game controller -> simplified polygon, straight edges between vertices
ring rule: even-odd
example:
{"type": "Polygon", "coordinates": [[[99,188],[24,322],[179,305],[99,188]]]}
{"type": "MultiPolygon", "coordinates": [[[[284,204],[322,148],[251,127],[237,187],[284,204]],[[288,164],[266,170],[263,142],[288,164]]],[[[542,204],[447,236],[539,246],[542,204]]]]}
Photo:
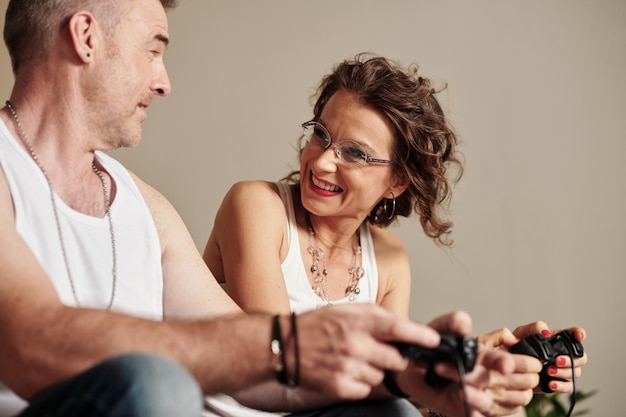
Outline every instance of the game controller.
{"type": "Polygon", "coordinates": [[[540,376],[540,386],[543,391],[547,393],[554,392],[549,387],[549,382],[553,380],[561,380],[548,375],[548,368],[554,364],[557,356],[562,355],[567,355],[572,359],[575,357],[581,357],[585,354],[582,344],[575,339],[574,332],[570,330],[565,330],[548,338],[541,334],[534,334],[523,339],[514,345],[508,350],[512,353],[523,354],[535,357],[541,361],[543,366],[540,376]]]}
{"type": "Polygon", "coordinates": [[[448,384],[450,380],[437,375],[434,371],[435,362],[449,362],[459,365],[459,371],[470,372],[473,370],[476,362],[478,344],[475,338],[466,337],[449,334],[441,334],[441,340],[440,345],[436,348],[426,348],[418,345],[405,343],[393,343],[402,355],[414,361],[427,364],[426,382],[431,386],[437,388],[442,387],[448,384]]]}

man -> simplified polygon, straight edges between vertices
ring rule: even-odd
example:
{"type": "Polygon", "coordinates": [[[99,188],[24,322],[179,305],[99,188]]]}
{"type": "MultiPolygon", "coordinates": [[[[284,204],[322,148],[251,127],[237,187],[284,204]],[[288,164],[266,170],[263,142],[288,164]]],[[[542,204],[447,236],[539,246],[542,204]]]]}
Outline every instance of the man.
{"type": "MultiPolygon", "coordinates": [[[[4,33],[16,79],[10,99],[0,113],[0,377],[0,416],[61,415],[199,416],[204,395],[219,393],[239,395],[252,407],[299,410],[350,400],[392,397],[380,386],[385,370],[398,372],[396,381],[415,401],[443,409],[453,415],[463,415],[463,403],[447,400],[459,397],[456,387],[435,391],[424,385],[422,369],[408,364],[387,341],[402,341],[435,348],[439,341],[438,333],[429,327],[395,319],[390,313],[371,305],[326,308],[292,318],[242,314],[234,302],[226,296],[207,269],[179,215],[162,195],[101,151],[136,145],[141,140],[141,125],[154,95],[166,96],[171,88],[163,60],[169,37],[165,10],[175,6],[172,0],[10,0],[7,12],[4,33]],[[289,388],[274,381],[288,375],[291,382],[298,372],[300,388],[289,388]]],[[[511,355],[491,350],[481,355],[475,372],[468,376],[466,398],[476,410],[487,413],[492,403],[491,394],[480,389],[490,373],[505,374],[513,368],[511,355]]],[[[438,331],[471,332],[469,317],[458,313],[439,318],[433,325],[438,331]]]]}

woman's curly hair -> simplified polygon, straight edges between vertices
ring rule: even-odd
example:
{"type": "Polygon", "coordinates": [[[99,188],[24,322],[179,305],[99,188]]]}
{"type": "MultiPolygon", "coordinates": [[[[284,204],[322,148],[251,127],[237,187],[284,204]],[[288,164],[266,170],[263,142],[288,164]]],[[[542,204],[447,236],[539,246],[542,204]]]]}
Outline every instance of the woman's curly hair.
{"type": "MultiPolygon", "coordinates": [[[[354,60],[342,62],[335,67],[332,73],[324,77],[313,99],[317,98],[314,107],[315,120],[319,119],[324,108],[334,93],[340,90],[346,90],[357,100],[376,109],[388,120],[395,136],[393,156],[395,174],[408,180],[408,189],[396,198],[394,215],[389,219],[385,211],[385,199],[380,200],[367,218],[370,223],[385,227],[395,221],[398,216],[408,217],[414,212],[420,215],[420,222],[425,233],[439,244],[449,246],[453,243],[449,236],[452,225],[446,214],[452,191],[452,185],[460,179],[464,167],[455,149],[459,139],[449,124],[435,95],[441,91],[434,88],[430,80],[418,75],[418,67],[414,64],[405,69],[385,58],[363,53],[356,56],[354,60]]],[[[297,181],[299,172],[295,171],[285,178],[293,182],[297,181]]]]}

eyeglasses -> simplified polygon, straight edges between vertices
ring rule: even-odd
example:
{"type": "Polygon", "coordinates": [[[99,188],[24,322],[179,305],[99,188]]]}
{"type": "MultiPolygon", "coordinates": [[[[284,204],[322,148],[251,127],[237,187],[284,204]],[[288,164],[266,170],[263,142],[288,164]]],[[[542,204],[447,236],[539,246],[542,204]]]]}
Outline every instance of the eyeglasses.
{"type": "MultiPolygon", "coordinates": [[[[369,157],[361,145],[352,141],[346,140],[334,144],[334,152],[339,159],[348,163],[357,165],[372,164],[392,164],[393,161],[369,157]]],[[[330,148],[333,144],[330,134],[325,126],[315,120],[311,120],[302,124],[302,126],[306,143],[320,147],[323,150],[330,148]]]]}

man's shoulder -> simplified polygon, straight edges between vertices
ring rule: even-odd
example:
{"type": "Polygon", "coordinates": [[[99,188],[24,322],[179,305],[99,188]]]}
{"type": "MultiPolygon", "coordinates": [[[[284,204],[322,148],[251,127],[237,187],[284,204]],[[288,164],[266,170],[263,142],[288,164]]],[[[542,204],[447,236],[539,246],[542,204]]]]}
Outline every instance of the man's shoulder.
{"type": "Polygon", "coordinates": [[[174,208],[173,207],[167,198],[159,191],[154,187],[146,182],[133,172],[129,170],[127,170],[131,178],[134,182],[149,208],[152,212],[155,208],[156,209],[174,208]]]}

